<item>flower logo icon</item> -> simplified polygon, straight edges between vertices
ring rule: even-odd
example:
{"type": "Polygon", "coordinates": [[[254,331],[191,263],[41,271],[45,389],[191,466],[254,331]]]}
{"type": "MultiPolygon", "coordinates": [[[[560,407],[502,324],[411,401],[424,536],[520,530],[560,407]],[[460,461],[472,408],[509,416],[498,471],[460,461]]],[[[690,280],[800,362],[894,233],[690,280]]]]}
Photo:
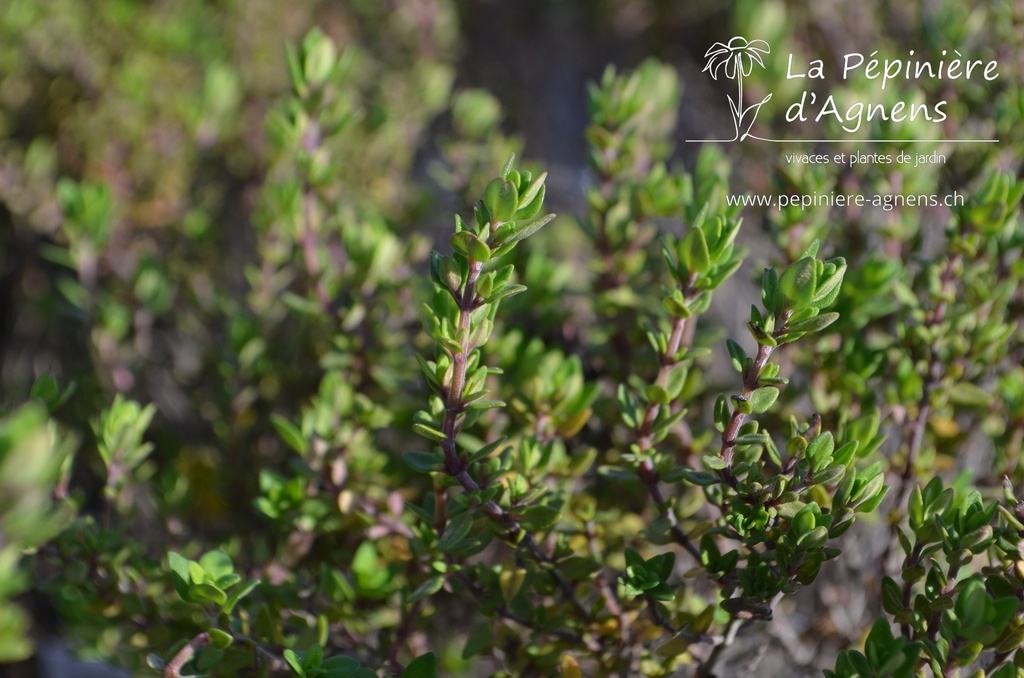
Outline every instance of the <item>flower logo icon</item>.
{"type": "Polygon", "coordinates": [[[743,79],[751,74],[755,63],[764,69],[763,55],[770,54],[770,45],[761,39],[749,40],[741,36],[735,36],[727,43],[717,42],[708,49],[705,55],[706,64],[703,72],[710,72],[713,79],[717,80],[720,73],[730,80],[735,79],[738,85],[737,97],[734,101],[730,94],[728,97],[735,127],[735,136],[730,141],[742,141],[747,137],[761,106],[771,99],[771,92],[757,103],[745,108],[743,104],[743,79]]]}

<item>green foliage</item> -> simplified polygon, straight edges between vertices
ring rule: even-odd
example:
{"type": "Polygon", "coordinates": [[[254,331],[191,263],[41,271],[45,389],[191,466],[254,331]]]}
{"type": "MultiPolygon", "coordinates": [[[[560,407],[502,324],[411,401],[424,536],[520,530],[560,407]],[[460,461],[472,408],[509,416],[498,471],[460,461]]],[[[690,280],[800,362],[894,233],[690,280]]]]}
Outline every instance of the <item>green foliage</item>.
{"type": "Polygon", "coordinates": [[[887,618],[879,618],[865,644],[866,658],[855,651],[840,657],[833,676],[882,675],[898,654],[914,648],[914,659],[898,675],[911,675],[919,665],[928,665],[936,675],[945,675],[975,663],[986,648],[996,653],[991,669],[1001,666],[1002,674],[1015,675],[1010,664],[1003,664],[1019,646],[1024,634],[1018,615],[1020,597],[1024,581],[1017,565],[1020,554],[1021,503],[1017,500],[1009,480],[1004,481],[1004,504],[985,504],[977,490],[964,494],[934,478],[923,488],[914,486],[907,507],[910,535],[896,527],[903,558],[901,584],[888,576],[882,580],[883,609],[900,626],[901,636],[892,637],[887,618]],[[977,557],[984,557],[988,563],[977,572],[971,567],[977,557]],[[873,665],[873,674],[860,667],[869,659],[873,665]]]}
{"type": "Polygon", "coordinates": [[[825,670],[826,678],[836,678],[840,676],[856,676],[864,678],[890,676],[894,678],[907,678],[914,675],[921,649],[920,643],[910,643],[903,637],[894,637],[886,621],[880,618],[873,626],[865,641],[865,653],[854,650],[844,651],[838,658],[835,671],[825,670]]]}
{"type": "Polygon", "coordinates": [[[250,593],[259,585],[260,581],[253,579],[236,589],[234,587],[242,581],[242,577],[235,572],[230,557],[222,551],[210,551],[202,556],[198,562],[189,560],[174,552],[167,554],[175,588],[183,600],[191,603],[216,605],[223,614],[229,615],[240,600],[250,593]]]}
{"type": "MultiPolygon", "coordinates": [[[[683,85],[673,67],[648,58],[632,71],[610,67],[586,90],[586,182],[579,192],[563,167],[516,163],[525,142],[503,132],[505,92],[454,88],[456,3],[447,0],[325,3],[150,3],[53,1],[0,8],[0,166],[4,226],[11,225],[17,312],[1,383],[8,403],[0,423],[0,662],[29,656],[28,617],[17,596],[30,589],[53,607],[70,644],[87,656],[165,675],[429,678],[439,675],[592,676],[742,675],[753,670],[736,639],[752,635],[793,670],[809,665],[829,676],[1015,676],[1024,665],[1022,443],[1024,439],[1024,276],[1019,89],[963,93],[949,119],[988,116],[1007,142],[960,150],[944,169],[923,168],[902,183],[870,166],[783,166],[760,175],[721,146],[708,143],[685,165],[673,149],[683,85]],[[959,192],[965,203],[943,210],[750,209],[728,204],[742,183],[793,196],[843,191],[894,196],[959,192]],[[851,585],[864,590],[842,629],[830,611],[851,585]]],[[[996,3],[971,11],[940,2],[921,48],[983,47],[983,24],[1005,40],[1014,23],[996,3]]],[[[805,11],[784,2],[743,3],[737,27],[805,58],[819,48],[786,27],[811,25],[805,11]]],[[[872,121],[860,134],[923,141],[928,128],[872,121]]],[[[851,81],[835,91],[856,99],[863,85],[851,81]]],[[[794,85],[776,71],[776,100],[794,85]]],[[[779,123],[761,106],[756,126],[779,123]]],[[[751,77],[746,102],[765,95],[751,77]]],[[[637,0],[638,17],[658,4],[637,0]]]]}
{"type": "Polygon", "coordinates": [[[103,411],[100,416],[93,424],[93,430],[96,436],[98,452],[106,468],[108,497],[112,499],[120,495],[125,478],[131,477],[152,451],[152,444],[143,442],[143,436],[156,412],[155,406],[151,404],[143,408],[133,401],[126,401],[118,394],[109,409],[103,411]]]}
{"type": "Polygon", "coordinates": [[[0,583],[0,663],[22,660],[32,654],[32,645],[26,633],[29,626],[28,617],[11,599],[28,587],[29,582],[20,564],[22,556],[51,540],[67,523],[71,517],[68,510],[52,499],[51,490],[64,481],[64,469],[74,442],[60,437],[54,423],[50,422],[42,404],[34,402],[7,414],[0,421],[0,583]]]}
{"type": "MultiPolygon", "coordinates": [[[[359,665],[358,661],[349,657],[338,656],[325,659],[320,645],[315,645],[307,651],[297,652],[289,649],[284,652],[285,661],[294,674],[303,678],[375,678],[377,673],[359,665]]],[[[436,678],[436,660],[431,652],[412,661],[401,674],[401,678],[436,678]]]]}

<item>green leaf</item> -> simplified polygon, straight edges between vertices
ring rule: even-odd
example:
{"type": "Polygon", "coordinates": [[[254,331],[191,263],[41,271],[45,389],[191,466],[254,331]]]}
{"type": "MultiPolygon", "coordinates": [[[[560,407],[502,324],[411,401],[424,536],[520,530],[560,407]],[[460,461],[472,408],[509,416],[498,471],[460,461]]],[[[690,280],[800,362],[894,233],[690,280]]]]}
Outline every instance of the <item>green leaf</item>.
{"type": "Polygon", "coordinates": [[[714,423],[715,427],[720,433],[724,432],[731,415],[727,399],[724,394],[720,394],[717,398],[714,408],[714,423]]]}
{"type": "Polygon", "coordinates": [[[702,460],[703,464],[708,468],[714,470],[722,470],[726,468],[727,464],[725,460],[722,457],[709,455],[703,455],[702,460]]]}
{"type": "Polygon", "coordinates": [[[805,455],[815,463],[820,459],[830,459],[834,449],[834,439],[830,431],[826,431],[814,437],[807,446],[805,455]]]}
{"type": "Polygon", "coordinates": [[[791,519],[799,513],[806,505],[803,501],[795,500],[781,504],[775,508],[780,517],[788,519],[791,519]]]}
{"type": "Polygon", "coordinates": [[[661,646],[656,650],[656,654],[661,657],[674,657],[683,654],[692,645],[692,641],[688,638],[680,636],[674,638],[661,646]]]}
{"type": "Polygon", "coordinates": [[[813,297],[816,287],[816,261],[811,257],[806,257],[786,267],[779,280],[779,289],[789,302],[788,307],[792,310],[797,311],[806,307],[813,297]]]}
{"type": "Polygon", "coordinates": [[[522,512],[521,517],[521,522],[524,527],[531,531],[538,531],[545,530],[553,526],[560,519],[561,512],[557,509],[550,506],[542,505],[535,505],[529,507],[522,512]]]}
{"type": "Polygon", "coordinates": [[[636,429],[640,422],[640,413],[638,404],[630,391],[624,384],[620,384],[617,391],[617,399],[621,415],[624,423],[630,428],[636,429]]]}
{"type": "Polygon", "coordinates": [[[188,566],[189,578],[193,584],[200,584],[207,581],[206,571],[200,564],[194,561],[189,561],[188,566]]]}
{"type": "Polygon", "coordinates": [[[412,427],[413,431],[425,438],[438,442],[441,442],[447,440],[447,436],[440,431],[419,423],[415,423],[412,427]]]}
{"type": "Polygon", "coordinates": [[[539,195],[543,201],[543,196],[542,192],[548,173],[544,172],[539,176],[533,180],[529,187],[523,192],[519,198],[519,205],[521,209],[533,203],[535,198],[539,195]]]}
{"type": "Polygon", "coordinates": [[[697,486],[705,487],[713,485],[721,482],[719,478],[713,474],[705,471],[698,471],[693,469],[685,468],[680,470],[683,479],[697,486]]]}
{"type": "Polygon", "coordinates": [[[306,674],[299,657],[295,651],[289,648],[286,648],[283,653],[284,659],[297,675],[301,676],[305,676],[306,674]]]}
{"type": "MultiPolygon", "coordinates": [[[[855,502],[858,500],[867,500],[873,497],[883,489],[884,485],[884,474],[877,473],[871,476],[862,484],[858,482],[859,487],[851,493],[851,500],[855,502]]],[[[862,477],[858,477],[857,481],[862,481],[862,477]]]]}
{"type": "Polygon", "coordinates": [[[290,447],[301,455],[306,456],[308,449],[308,443],[297,426],[282,416],[275,414],[271,416],[271,422],[282,440],[290,447]]]}
{"type": "Polygon", "coordinates": [[[802,333],[815,332],[822,330],[835,322],[839,317],[838,312],[828,312],[793,323],[787,327],[787,331],[794,333],[798,332],[802,333]]]}
{"type": "Polygon", "coordinates": [[[514,153],[512,153],[504,165],[500,173],[500,177],[507,179],[511,172],[514,165],[515,157],[516,157],[514,153]]]}
{"type": "MultiPolygon", "coordinates": [[[[779,281],[777,271],[772,267],[764,269],[762,280],[761,292],[763,304],[768,316],[778,315],[782,312],[785,300],[779,289],[779,281]]],[[[757,313],[756,307],[752,307],[752,316],[757,313]]],[[[756,325],[761,323],[760,317],[756,325]]]]}
{"type": "Polygon", "coordinates": [[[839,293],[847,266],[844,258],[840,257],[829,261],[836,263],[837,269],[823,281],[819,285],[810,304],[816,308],[826,308],[834,302],[839,293]]]}
{"type": "Polygon", "coordinates": [[[645,395],[649,402],[659,405],[667,405],[671,400],[669,393],[665,388],[655,384],[656,385],[650,385],[645,388],[645,395]]]}
{"type": "Polygon", "coordinates": [[[527,573],[525,569],[520,567],[504,567],[499,576],[499,586],[504,600],[510,602],[514,598],[521,588],[525,580],[527,573]]]}
{"type": "Polygon", "coordinates": [[[466,257],[469,261],[474,262],[485,263],[490,260],[491,253],[490,248],[480,238],[468,231],[462,231],[452,235],[450,239],[450,243],[454,250],[466,257]]]}
{"type": "Polygon", "coordinates": [[[189,583],[191,580],[189,572],[189,560],[174,551],[168,553],[168,557],[169,565],[173,573],[177,575],[184,583],[189,583]]]}
{"type": "Polygon", "coordinates": [[[479,654],[493,642],[493,631],[490,624],[477,624],[472,627],[461,655],[463,660],[467,660],[479,654]]]}
{"type": "Polygon", "coordinates": [[[365,671],[365,669],[360,669],[359,662],[351,657],[339,656],[335,656],[323,661],[320,668],[329,672],[324,678],[358,678],[358,671],[365,671]]]}
{"type": "Polygon", "coordinates": [[[233,641],[233,637],[228,633],[216,628],[210,628],[207,633],[212,645],[220,649],[224,649],[231,645],[233,641]]]}
{"type": "Polygon", "coordinates": [[[282,296],[282,300],[287,307],[301,314],[312,317],[320,317],[323,312],[322,306],[317,300],[302,296],[289,292],[285,292],[282,296]]]}
{"type": "Polygon", "coordinates": [[[486,304],[492,304],[503,299],[519,294],[527,290],[526,285],[516,284],[507,284],[499,290],[486,299],[486,304]]]}
{"type": "Polygon", "coordinates": [[[202,673],[206,673],[217,667],[222,660],[224,655],[223,650],[208,645],[201,648],[198,653],[194,661],[194,665],[196,670],[202,673]]]}
{"type": "Polygon", "coordinates": [[[443,467],[436,455],[430,452],[414,451],[410,451],[403,454],[403,459],[407,465],[415,471],[422,473],[426,473],[441,470],[443,467]]]}
{"type": "Polygon", "coordinates": [[[747,325],[748,329],[755,340],[759,345],[773,347],[778,343],[772,335],[766,332],[762,326],[754,323],[748,323],[747,325]]]}
{"type": "Polygon", "coordinates": [[[239,601],[247,596],[261,584],[261,580],[257,579],[251,579],[240,587],[234,590],[228,598],[222,608],[223,613],[230,615],[239,601]]]}
{"type": "Polygon", "coordinates": [[[833,453],[833,463],[844,466],[848,466],[853,460],[855,454],[859,446],[859,440],[850,440],[833,453]]]}
{"type": "Polygon", "coordinates": [[[473,511],[467,510],[449,519],[438,544],[438,550],[443,553],[448,552],[468,535],[472,527],[473,521],[473,511]]]}
{"type": "Polygon", "coordinates": [[[491,217],[491,222],[507,222],[513,219],[519,203],[518,189],[513,182],[502,179],[494,179],[488,185],[485,190],[483,201],[491,217]]]}
{"type": "Polygon", "coordinates": [[[748,400],[754,413],[762,413],[770,409],[777,399],[779,394],[779,390],[771,386],[759,388],[752,392],[748,400]]]}
{"type": "Polygon", "coordinates": [[[469,457],[468,462],[471,464],[475,462],[488,457],[500,446],[507,440],[507,436],[503,436],[498,439],[488,444],[481,447],[469,457]]]}
{"type": "Polygon", "coordinates": [[[627,547],[624,553],[627,569],[642,568],[645,562],[642,556],[636,550],[631,547],[627,547]]]}
{"type": "Polygon", "coordinates": [[[703,230],[698,228],[691,228],[681,240],[677,252],[679,259],[690,273],[703,273],[707,271],[711,263],[710,255],[703,230]]]}
{"type": "Polygon", "coordinates": [[[463,277],[462,269],[453,257],[441,257],[439,265],[439,277],[442,283],[441,287],[448,290],[454,295],[462,287],[463,277]]]}
{"type": "Polygon", "coordinates": [[[24,660],[31,657],[34,649],[32,643],[26,636],[26,632],[30,627],[29,619],[20,608],[12,605],[0,605],[0,665],[24,660]]]}
{"type": "Polygon", "coordinates": [[[753,408],[748,398],[738,395],[732,395],[730,398],[736,410],[741,413],[745,414],[749,414],[753,413],[753,408]]]}
{"type": "Polygon", "coordinates": [[[992,599],[984,589],[984,583],[978,578],[969,580],[963,584],[957,597],[954,610],[958,619],[967,629],[981,625],[985,620],[987,608],[991,607],[992,599]]]}
{"type": "Polygon", "coordinates": [[[726,342],[732,365],[735,370],[741,374],[747,370],[745,364],[749,357],[741,345],[731,339],[727,339],[726,342]]]}
{"type": "Polygon", "coordinates": [[[558,562],[558,570],[566,577],[572,580],[579,580],[587,578],[600,570],[602,566],[595,558],[584,556],[573,556],[558,562]]]}
{"type": "MultiPolygon", "coordinates": [[[[163,672],[165,665],[164,660],[158,655],[154,653],[149,653],[145,659],[148,667],[158,672],[163,672]]],[[[0,662],[14,661],[14,659],[7,658],[0,650],[0,662]]]]}
{"type": "Polygon", "coordinates": [[[442,280],[440,273],[440,268],[441,262],[444,258],[444,255],[435,250],[431,250],[429,254],[429,269],[432,282],[437,286],[442,288],[446,287],[445,281],[442,280]]]}
{"type": "Polygon", "coordinates": [[[663,306],[667,313],[676,319],[684,319],[692,317],[693,313],[684,302],[673,296],[668,296],[663,299],[663,306]]]}
{"type": "Polygon", "coordinates": [[[839,464],[829,466],[814,474],[812,482],[817,485],[831,486],[839,482],[842,478],[846,471],[846,466],[839,464]]]}
{"type": "Polygon", "coordinates": [[[686,379],[688,375],[688,368],[684,365],[678,364],[670,369],[666,382],[665,388],[671,400],[680,396],[685,385],[686,379]]]}
{"type": "Polygon", "coordinates": [[[504,401],[492,400],[486,400],[480,399],[472,402],[467,405],[467,408],[471,410],[480,410],[505,407],[506,403],[504,401]]]}
{"type": "Polygon", "coordinates": [[[358,575],[364,575],[369,574],[377,570],[378,566],[376,548],[372,542],[364,541],[357,549],[354,555],[350,566],[353,572],[358,575]]]}
{"type": "Polygon", "coordinates": [[[426,654],[418,657],[408,664],[402,673],[400,678],[437,678],[437,662],[435,654],[431,651],[426,654]]]}
{"type": "Polygon", "coordinates": [[[546,192],[546,188],[542,186],[539,191],[539,193],[532,201],[527,202],[521,198],[519,208],[514,215],[514,221],[524,223],[528,222],[539,214],[544,202],[546,192]]]}
{"type": "Polygon", "coordinates": [[[234,567],[230,558],[224,551],[214,549],[204,554],[199,560],[199,564],[208,575],[210,580],[222,586],[221,579],[226,575],[234,574],[234,567]]]}
{"type": "Polygon", "coordinates": [[[556,215],[552,214],[548,214],[532,222],[522,225],[518,225],[512,230],[510,235],[501,239],[500,244],[503,248],[512,245],[531,236],[553,220],[556,215]]]}
{"type": "MultiPolygon", "coordinates": [[[[987,678],[1015,678],[1019,675],[1017,669],[1013,664],[1008,663],[1001,666],[993,672],[987,674],[987,678]]],[[[1007,651],[1012,653],[1012,649],[1007,651]]]]}
{"type": "Polygon", "coordinates": [[[885,576],[882,580],[882,597],[883,609],[891,615],[895,615],[903,609],[902,592],[900,586],[891,577],[885,576]]]}
{"type": "Polygon", "coordinates": [[[413,603],[430,596],[439,591],[443,586],[445,577],[439,574],[431,577],[424,581],[409,597],[406,602],[413,603]]]}
{"type": "Polygon", "coordinates": [[[559,668],[561,678],[583,678],[583,673],[577,659],[569,653],[565,653],[561,656],[559,668]]]}
{"type": "Polygon", "coordinates": [[[993,396],[974,384],[969,382],[959,382],[950,387],[949,392],[949,400],[955,404],[976,408],[986,408],[991,406],[994,400],[993,396]]]}
{"type": "Polygon", "coordinates": [[[821,243],[819,239],[815,238],[801,256],[801,259],[805,258],[814,257],[818,254],[820,247],[821,243]]]}
{"type": "Polygon", "coordinates": [[[212,584],[205,583],[197,584],[193,583],[189,588],[189,594],[194,602],[207,603],[212,603],[219,606],[224,606],[227,601],[227,597],[224,591],[212,584]]]}

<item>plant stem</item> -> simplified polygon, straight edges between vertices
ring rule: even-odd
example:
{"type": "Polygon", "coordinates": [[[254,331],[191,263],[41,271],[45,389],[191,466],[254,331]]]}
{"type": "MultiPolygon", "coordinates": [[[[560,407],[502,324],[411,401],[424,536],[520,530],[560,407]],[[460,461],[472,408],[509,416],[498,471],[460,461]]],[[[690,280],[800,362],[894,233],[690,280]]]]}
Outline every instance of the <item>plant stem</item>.
{"type": "MultiPolygon", "coordinates": [[[[899,513],[906,506],[915,476],[914,469],[918,457],[923,446],[927,423],[932,411],[931,397],[943,378],[943,363],[938,354],[938,347],[934,341],[928,348],[928,366],[919,402],[917,415],[909,426],[910,436],[905,462],[899,477],[899,486],[894,505],[898,517],[891,523],[890,538],[879,561],[880,568],[883,573],[887,571],[887,566],[893,546],[892,535],[898,522],[899,513]]],[[[945,320],[947,309],[947,303],[944,299],[951,296],[955,270],[962,260],[961,254],[955,254],[946,261],[940,274],[941,288],[940,299],[924,319],[924,327],[931,329],[945,320]]]]}
{"type": "Polygon", "coordinates": [[[306,184],[303,202],[304,226],[301,242],[305,266],[322,312],[329,317],[334,318],[336,311],[324,284],[317,254],[318,244],[313,224],[313,205],[315,198],[311,187],[306,184]]]}
{"type": "MultiPolygon", "coordinates": [[[[500,618],[512,621],[540,635],[549,634],[576,645],[582,645],[592,652],[601,652],[601,645],[594,640],[564,629],[541,631],[530,620],[512,612],[504,605],[497,609],[496,613],[500,618]]],[[[479,585],[467,576],[465,570],[461,570],[456,574],[474,596],[482,600],[484,596],[484,592],[479,585]]]]}
{"type": "MultiPolygon", "coordinates": [[[[906,500],[914,465],[922,447],[928,418],[931,412],[931,396],[941,379],[943,365],[938,355],[938,348],[934,343],[928,347],[929,358],[927,375],[918,409],[918,414],[911,426],[912,435],[900,481],[900,489],[897,506],[901,506],[906,500]]],[[[946,262],[940,275],[942,285],[941,294],[944,296],[950,293],[953,282],[954,270],[961,260],[961,255],[956,254],[946,262]]],[[[925,319],[924,326],[930,329],[944,321],[947,309],[947,302],[943,299],[938,302],[925,319]]]]}
{"type": "MultiPolygon", "coordinates": [[[[493,501],[489,501],[481,506],[490,518],[505,528],[506,532],[506,538],[513,544],[517,544],[526,548],[537,562],[550,566],[549,574],[579,614],[585,619],[589,618],[590,614],[576,596],[574,588],[568,579],[556,569],[554,560],[544,551],[530,533],[521,527],[517,519],[493,501]]],[[[479,493],[481,489],[474,479],[463,471],[457,475],[456,479],[468,493],[479,493]]]]}
{"type": "Polygon", "coordinates": [[[401,622],[396,630],[394,639],[390,649],[388,662],[391,672],[397,675],[401,674],[404,668],[398,661],[398,653],[414,629],[415,624],[422,606],[422,599],[412,604],[406,612],[402,616],[401,622]]]}
{"type": "MultiPolygon", "coordinates": [[[[959,573],[960,566],[955,564],[950,564],[946,574],[946,582],[939,593],[940,597],[952,600],[956,585],[956,579],[959,573]]],[[[930,615],[927,626],[927,635],[930,640],[935,641],[939,633],[942,619],[942,615],[940,611],[935,611],[930,615]]]]}
{"type": "Polygon", "coordinates": [[[706,660],[702,662],[695,675],[695,678],[714,678],[713,670],[725,649],[732,645],[734,642],[741,623],[740,620],[733,618],[730,622],[725,635],[721,642],[716,643],[706,660]]]}
{"type": "MultiPolygon", "coordinates": [[[[300,241],[305,266],[322,312],[330,318],[334,318],[337,313],[337,309],[328,292],[322,278],[322,272],[318,257],[317,249],[319,244],[313,215],[316,199],[316,195],[308,177],[303,178],[303,230],[300,241]]],[[[321,142],[319,125],[313,123],[303,139],[303,145],[306,151],[311,154],[319,148],[321,142]]]]}
{"type": "MultiPolygon", "coordinates": [[[[630,644],[631,631],[614,592],[606,579],[599,574],[597,578],[597,584],[605,601],[606,608],[611,615],[616,618],[619,626],[620,640],[624,648],[630,644]]],[[[595,526],[592,520],[585,522],[585,533],[589,551],[593,557],[600,560],[601,556],[596,540],[595,526]]]]}
{"type": "MultiPolygon", "coordinates": [[[[915,539],[915,543],[910,554],[908,554],[904,565],[904,569],[915,566],[919,564],[923,544],[919,539],[915,539]]],[[[912,600],[912,593],[913,583],[909,581],[905,581],[902,590],[902,603],[904,607],[910,608],[912,600]]],[[[909,624],[905,623],[900,625],[901,636],[911,640],[911,630],[909,624]]]]}
{"type": "MultiPolygon", "coordinates": [[[[450,385],[442,394],[445,410],[441,429],[445,439],[439,443],[444,455],[447,474],[455,479],[468,494],[480,494],[482,487],[468,474],[466,462],[459,456],[456,443],[466,405],[463,399],[469,355],[476,347],[467,345],[452,355],[453,370],[450,385]]],[[[553,560],[527,531],[522,528],[517,519],[491,499],[481,506],[486,515],[505,529],[506,538],[511,544],[524,546],[537,562],[550,566],[549,574],[582,618],[587,619],[591,615],[576,597],[574,587],[556,568],[553,560]]],[[[471,262],[461,296],[457,300],[459,308],[458,331],[469,335],[472,313],[484,303],[477,297],[476,286],[484,265],[479,262],[471,262]]]]}
{"type": "Polygon", "coordinates": [[[679,632],[679,629],[677,628],[667,620],[666,620],[657,606],[657,602],[649,596],[645,596],[648,605],[648,609],[650,613],[652,620],[655,624],[671,634],[675,634],[679,632]]]}
{"type": "MultiPolygon", "coordinates": [[[[442,432],[446,439],[440,443],[445,456],[446,471],[455,478],[466,471],[457,451],[456,439],[460,429],[460,418],[465,411],[466,405],[463,401],[468,357],[474,346],[464,346],[462,351],[452,354],[453,371],[451,381],[446,392],[442,394],[446,411],[442,423],[442,432]]],[[[476,285],[483,268],[483,263],[473,262],[470,267],[461,297],[458,301],[459,308],[458,331],[468,334],[473,311],[480,306],[476,296],[476,285]]]]}
{"type": "Polygon", "coordinates": [[[181,670],[193,657],[196,651],[201,647],[210,641],[208,633],[202,632],[196,636],[174,656],[172,660],[165,665],[164,672],[164,678],[181,678],[181,670]]]}
{"type": "Polygon", "coordinates": [[[699,564],[700,560],[700,551],[681,527],[673,509],[669,505],[660,488],[660,479],[651,459],[647,458],[641,462],[640,471],[640,478],[661,514],[669,520],[670,532],[674,541],[687,551],[699,564]]]}
{"type": "MultiPolygon", "coordinates": [[[[726,472],[729,469],[736,446],[736,440],[747,415],[736,408],[734,408],[728,424],[722,434],[722,447],[721,456],[727,464],[726,472]]],[[[747,399],[758,387],[760,373],[768,361],[775,347],[764,345],[759,345],[759,350],[751,368],[744,375],[742,397],[747,399]]]]}
{"type": "MultiPolygon", "coordinates": [[[[660,487],[660,478],[649,455],[641,463],[639,472],[640,478],[661,514],[668,519],[673,540],[688,552],[696,561],[700,563],[700,552],[679,524],[677,516],[665,498],[660,487]]],[[[655,385],[665,388],[671,371],[680,363],[676,357],[682,347],[688,324],[685,318],[675,320],[666,351],[658,356],[660,366],[655,385]]],[[[648,403],[638,434],[637,442],[642,454],[646,455],[653,449],[653,428],[662,406],[654,401],[648,403]]],[[[687,291],[692,293],[692,289],[688,286],[687,291]]]]}

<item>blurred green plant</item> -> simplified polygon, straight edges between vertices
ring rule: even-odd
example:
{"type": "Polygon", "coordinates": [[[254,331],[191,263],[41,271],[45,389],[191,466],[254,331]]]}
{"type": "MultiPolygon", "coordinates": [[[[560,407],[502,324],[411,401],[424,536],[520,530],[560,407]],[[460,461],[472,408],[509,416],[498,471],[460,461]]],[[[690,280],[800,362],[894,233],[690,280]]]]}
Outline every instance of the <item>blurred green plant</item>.
{"type": "MultiPolygon", "coordinates": [[[[0,663],[22,660],[31,655],[33,648],[28,632],[31,626],[28,615],[11,600],[30,586],[30,580],[21,564],[22,558],[53,539],[73,518],[71,508],[53,498],[53,488],[65,487],[75,439],[60,435],[56,424],[48,419],[47,404],[54,404],[52,399],[34,401],[4,415],[0,421],[0,583],[0,663]]],[[[44,377],[35,391],[49,391],[48,379],[44,377]]]]}

